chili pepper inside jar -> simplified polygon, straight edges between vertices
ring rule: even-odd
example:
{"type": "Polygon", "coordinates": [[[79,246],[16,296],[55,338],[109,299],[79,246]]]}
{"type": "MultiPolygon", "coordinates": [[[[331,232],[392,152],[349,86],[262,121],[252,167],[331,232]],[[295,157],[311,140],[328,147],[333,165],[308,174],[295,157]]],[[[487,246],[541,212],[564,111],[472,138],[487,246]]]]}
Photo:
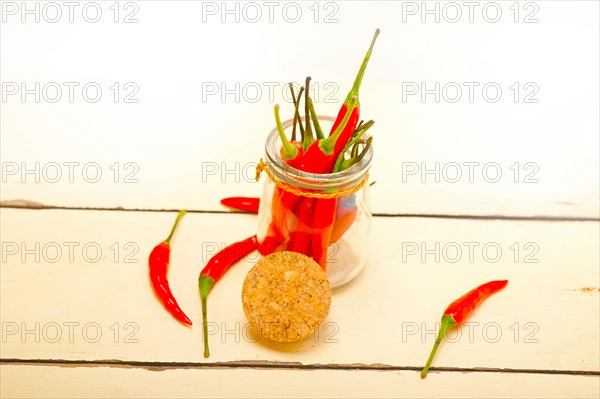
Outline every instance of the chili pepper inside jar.
{"type": "MultiPolygon", "coordinates": [[[[347,169],[337,173],[321,174],[303,172],[292,167],[282,160],[280,153],[282,143],[276,127],[269,135],[266,141],[264,162],[259,163],[257,172],[265,171],[264,186],[258,216],[258,239],[260,252],[264,255],[277,251],[290,251],[302,253],[314,259],[326,272],[332,288],[338,287],[354,279],[364,267],[367,259],[371,221],[372,217],[368,193],[368,175],[373,155],[372,146],[367,145],[368,135],[363,136],[365,149],[364,155],[359,162],[347,169]]],[[[324,130],[333,126],[334,117],[318,116],[319,121],[324,130]]],[[[283,123],[283,128],[289,131],[293,123],[293,119],[283,123]]]]}

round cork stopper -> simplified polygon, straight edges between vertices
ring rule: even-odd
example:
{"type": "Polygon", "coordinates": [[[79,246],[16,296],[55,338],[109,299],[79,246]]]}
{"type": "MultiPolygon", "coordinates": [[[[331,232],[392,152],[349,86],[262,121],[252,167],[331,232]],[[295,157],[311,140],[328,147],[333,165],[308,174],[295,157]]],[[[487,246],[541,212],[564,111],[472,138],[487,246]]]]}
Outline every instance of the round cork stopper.
{"type": "Polygon", "coordinates": [[[274,253],[263,258],[249,271],[244,282],[242,290],[242,301],[245,314],[249,322],[255,327],[262,338],[277,342],[295,342],[303,339],[311,335],[325,319],[329,312],[331,299],[331,290],[326,274],[314,260],[300,253],[284,251],[274,253]]]}

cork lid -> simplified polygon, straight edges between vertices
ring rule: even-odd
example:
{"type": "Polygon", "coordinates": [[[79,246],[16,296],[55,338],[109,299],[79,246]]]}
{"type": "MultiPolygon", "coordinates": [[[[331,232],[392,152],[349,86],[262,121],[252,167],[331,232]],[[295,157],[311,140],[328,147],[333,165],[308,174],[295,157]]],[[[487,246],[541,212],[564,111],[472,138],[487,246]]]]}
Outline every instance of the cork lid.
{"type": "Polygon", "coordinates": [[[314,260],[300,253],[285,251],[274,253],[263,258],[249,271],[244,282],[242,290],[242,301],[245,314],[249,322],[255,327],[262,338],[277,342],[295,342],[306,338],[312,334],[326,318],[329,312],[331,299],[331,290],[326,274],[314,260]]]}

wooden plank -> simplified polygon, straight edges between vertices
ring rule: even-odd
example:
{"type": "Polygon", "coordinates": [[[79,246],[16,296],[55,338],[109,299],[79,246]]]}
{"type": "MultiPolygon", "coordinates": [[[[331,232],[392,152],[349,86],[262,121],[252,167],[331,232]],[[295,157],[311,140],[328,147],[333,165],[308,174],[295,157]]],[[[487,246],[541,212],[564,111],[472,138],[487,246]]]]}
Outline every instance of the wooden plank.
{"type": "Polygon", "coordinates": [[[421,381],[416,371],[382,372],[378,371],[217,369],[213,368],[203,369],[149,370],[137,368],[124,368],[10,365],[2,364],[0,368],[2,380],[0,394],[5,398],[59,397],[64,398],[113,397],[179,398],[206,397],[250,398],[259,397],[277,398],[281,397],[350,398],[370,397],[393,398],[405,397],[416,398],[473,398],[492,397],[515,398],[533,397],[554,398],[594,398],[598,396],[600,379],[590,376],[494,373],[450,373],[432,374],[426,381],[421,381]]]}
{"type": "MultiPolygon", "coordinates": [[[[508,289],[489,299],[472,317],[469,325],[450,337],[453,342],[445,342],[433,366],[446,367],[600,371],[598,283],[599,279],[598,222],[533,222],[390,218],[377,218],[373,220],[371,254],[366,269],[354,282],[335,291],[329,318],[317,335],[299,344],[284,345],[259,342],[247,327],[240,300],[242,280],[257,258],[254,254],[231,270],[211,293],[209,307],[212,355],[209,362],[254,361],[298,362],[304,364],[384,364],[407,367],[422,366],[433,343],[437,321],[448,303],[473,287],[490,279],[510,278],[508,289]],[[423,243],[430,251],[439,243],[439,263],[433,254],[410,254],[423,243]],[[456,242],[463,252],[459,260],[452,251],[456,242]],[[465,242],[475,248],[471,263],[465,242]],[[502,251],[502,257],[494,264],[496,247],[502,251]],[[520,256],[515,261],[515,242],[520,256]]],[[[199,323],[201,316],[196,279],[211,249],[255,233],[256,219],[253,215],[190,214],[185,217],[174,240],[169,279],[180,304],[194,322],[193,328],[184,328],[171,318],[154,297],[148,281],[146,259],[152,247],[166,234],[176,214],[172,213],[108,211],[41,211],[1,209],[2,250],[0,309],[3,331],[2,357],[19,359],[118,360],[203,363],[199,323]],[[97,247],[103,252],[99,260],[93,264],[97,247]],[[66,243],[75,249],[71,261],[66,243]],[[57,245],[63,252],[59,258],[54,251],[57,245]]]]}
{"type": "MultiPolygon", "coordinates": [[[[599,218],[599,175],[598,100],[598,3],[534,2],[538,10],[520,8],[516,24],[513,3],[501,2],[502,19],[498,24],[486,21],[479,6],[472,22],[468,22],[469,9],[461,5],[462,21],[436,23],[431,13],[422,24],[421,2],[337,2],[336,23],[312,23],[315,13],[303,2],[303,29],[285,21],[278,11],[273,23],[267,22],[268,9],[262,8],[263,21],[253,23],[220,22],[220,14],[211,15],[206,23],[198,23],[204,3],[178,2],[175,6],[156,1],[139,3],[138,24],[111,23],[114,12],[105,3],[102,23],[33,23],[20,23],[20,14],[9,15],[2,34],[2,81],[32,88],[35,82],[78,82],[73,103],[69,101],[66,85],[61,100],[50,104],[41,93],[39,104],[31,93],[22,101],[20,91],[2,103],[0,155],[4,166],[0,200],[26,200],[59,206],[218,210],[220,198],[233,195],[259,195],[262,185],[253,183],[252,165],[262,157],[265,136],[273,128],[272,105],[280,101],[284,115],[291,113],[283,94],[287,81],[300,81],[309,73],[314,78],[315,102],[320,114],[336,115],[375,26],[363,24],[365,15],[375,14],[382,32],[361,92],[363,116],[378,121],[374,129],[376,154],[371,175],[378,183],[373,190],[373,210],[380,213],[574,216],[599,218]],[[100,101],[93,103],[83,100],[82,87],[88,83],[97,83],[104,92],[100,101]],[[486,101],[482,90],[488,82],[502,89],[502,98],[496,102],[486,101]],[[296,57],[282,58],[281,50],[292,43],[298,54],[311,54],[311,61],[296,57]],[[136,103],[123,103],[124,96],[133,93],[127,83],[137,84],[136,103]],[[474,101],[470,103],[467,82],[477,84],[474,101]],[[452,103],[454,83],[461,89],[461,101],[452,103]],[[533,12],[539,23],[522,23],[533,12]],[[402,8],[408,5],[418,7],[413,15],[402,8]],[[121,91],[115,104],[115,81],[121,91]],[[423,89],[435,90],[422,100],[423,89]],[[52,68],[39,69],[51,58],[52,68]],[[577,64],[577,74],[564,75],[577,64]],[[530,94],[537,103],[523,102],[530,94]],[[409,96],[408,87],[419,92],[409,96]],[[497,171],[503,175],[494,183],[497,171]],[[72,180],[68,163],[74,168],[72,180]]],[[[320,10],[320,22],[335,9],[320,10]]]]}

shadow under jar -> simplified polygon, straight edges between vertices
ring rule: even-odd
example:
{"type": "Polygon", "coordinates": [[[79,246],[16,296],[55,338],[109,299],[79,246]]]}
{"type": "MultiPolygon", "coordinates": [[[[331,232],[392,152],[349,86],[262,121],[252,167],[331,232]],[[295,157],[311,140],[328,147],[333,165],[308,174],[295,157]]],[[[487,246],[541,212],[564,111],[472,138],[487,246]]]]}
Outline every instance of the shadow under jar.
{"type": "MultiPolygon", "coordinates": [[[[348,169],[338,173],[322,174],[303,172],[289,166],[281,159],[280,152],[282,144],[276,127],[268,135],[265,146],[265,166],[268,176],[265,180],[258,216],[258,238],[263,254],[284,250],[302,253],[314,259],[326,271],[331,287],[335,288],[345,284],[354,279],[365,266],[368,251],[371,221],[372,217],[368,195],[368,174],[373,156],[372,145],[360,162],[348,169]]],[[[319,121],[325,133],[329,131],[335,119],[327,116],[319,116],[319,121]]],[[[288,120],[282,124],[289,138],[293,120],[288,120]]],[[[366,133],[363,138],[369,138],[366,133]]]]}

